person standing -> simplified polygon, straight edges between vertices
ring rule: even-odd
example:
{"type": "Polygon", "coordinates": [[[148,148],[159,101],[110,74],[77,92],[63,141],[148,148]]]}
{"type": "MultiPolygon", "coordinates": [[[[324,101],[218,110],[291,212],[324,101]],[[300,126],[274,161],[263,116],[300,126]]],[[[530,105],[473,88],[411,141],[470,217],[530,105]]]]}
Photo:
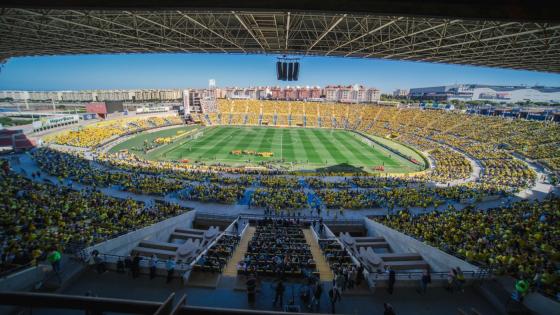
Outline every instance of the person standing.
{"type": "Polygon", "coordinates": [[[513,296],[512,294],[513,299],[521,303],[522,303],[525,296],[528,293],[529,285],[528,281],[522,278],[522,279],[516,281],[515,284],[515,290],[513,296]]]}
{"type": "Polygon", "coordinates": [[[335,285],[343,291],[344,291],[345,287],[346,279],[343,273],[343,270],[340,270],[335,279],[335,285]]]}
{"type": "Polygon", "coordinates": [[[447,281],[447,285],[446,290],[450,291],[452,293],[454,290],[456,280],[456,276],[457,274],[455,268],[452,268],[448,274],[447,281]]]}
{"type": "Polygon", "coordinates": [[[331,310],[332,314],[335,314],[336,310],[335,306],[337,302],[339,302],[341,298],[340,290],[337,285],[337,284],[333,282],[333,285],[331,289],[328,294],[331,304],[331,310]]]}
{"type": "Polygon", "coordinates": [[[154,254],[151,259],[150,262],[150,279],[151,279],[155,278],[157,269],[158,260],[156,255],[154,254]]]}
{"type": "Polygon", "coordinates": [[[275,307],[277,303],[279,299],[280,301],[280,306],[284,305],[283,304],[283,296],[285,289],[282,279],[280,279],[275,289],[275,298],[273,304],[275,307]]]}
{"type": "Polygon", "coordinates": [[[395,271],[389,268],[388,273],[389,273],[388,286],[388,290],[389,294],[393,295],[394,285],[396,281],[396,276],[395,271]]]}
{"type": "Polygon", "coordinates": [[[466,283],[465,277],[460,267],[457,267],[456,270],[456,283],[458,291],[463,292],[464,292],[464,287],[465,281],[466,283]]]}
{"type": "Polygon", "coordinates": [[[356,286],[360,286],[361,282],[362,282],[364,269],[363,265],[360,264],[357,270],[356,281],[356,286]]]}
{"type": "Polygon", "coordinates": [[[312,298],[311,303],[308,307],[312,309],[316,308],[318,310],[320,307],[320,303],[322,292],[323,290],[322,285],[318,279],[317,281],[313,287],[313,294],[312,298]]]}
{"type": "Polygon", "coordinates": [[[420,294],[424,294],[426,293],[428,284],[431,283],[431,277],[430,270],[428,269],[424,271],[420,281],[420,290],[418,291],[420,294]]]}
{"type": "Polygon", "coordinates": [[[58,251],[56,247],[52,247],[51,252],[48,254],[47,259],[51,264],[53,270],[57,275],[60,271],[60,262],[62,257],[60,252],[58,251]]]}
{"type": "Polygon", "coordinates": [[[60,266],[61,258],[62,258],[61,254],[57,249],[57,248],[53,246],[51,251],[47,256],[47,260],[51,263],[52,269],[56,277],[58,278],[59,282],[62,282],[62,279],[60,275],[60,266]]]}
{"type": "Polygon", "coordinates": [[[256,279],[254,275],[255,274],[250,273],[249,277],[246,282],[247,292],[248,301],[249,305],[253,306],[255,302],[256,286],[256,279]]]}
{"type": "Polygon", "coordinates": [[[176,264],[175,260],[174,259],[170,257],[167,261],[166,264],[167,274],[167,278],[166,282],[169,283],[173,279],[174,271],[176,264]]]}
{"type": "Polygon", "coordinates": [[[132,277],[135,278],[139,277],[140,271],[140,263],[141,259],[138,252],[134,256],[131,267],[132,277]]]}

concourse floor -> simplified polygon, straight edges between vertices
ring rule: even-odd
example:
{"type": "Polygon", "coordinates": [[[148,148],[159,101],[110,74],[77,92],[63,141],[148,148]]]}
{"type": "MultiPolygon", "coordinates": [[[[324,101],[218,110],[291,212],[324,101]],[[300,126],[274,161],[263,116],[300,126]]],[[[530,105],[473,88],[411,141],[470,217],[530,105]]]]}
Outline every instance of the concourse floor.
{"type": "MultiPolygon", "coordinates": [[[[256,303],[253,307],[248,306],[246,292],[235,288],[235,279],[229,277],[222,279],[216,289],[186,287],[177,279],[167,285],[164,278],[160,277],[150,280],[147,275],[143,275],[139,278],[135,279],[128,275],[109,272],[100,275],[92,271],[87,271],[61,293],[75,295],[84,295],[88,292],[96,296],[103,297],[138,299],[154,301],[164,301],[172,292],[176,293],[176,301],[187,293],[187,304],[199,306],[206,306],[264,310],[282,310],[279,306],[273,307],[274,293],[274,284],[270,281],[263,281],[257,294],[256,303]]],[[[383,288],[379,288],[374,292],[367,295],[343,294],[341,302],[336,304],[336,314],[361,314],[368,315],[383,314],[383,303],[388,302],[393,305],[398,315],[440,315],[456,314],[459,307],[468,312],[473,307],[484,315],[491,315],[497,313],[489,303],[473,288],[466,288],[465,293],[450,293],[441,288],[429,288],[427,294],[423,295],[418,294],[414,288],[396,288],[392,296],[383,288]]],[[[300,305],[302,312],[311,312],[298,297],[302,284],[295,283],[286,283],[286,291],[284,297],[284,303],[288,303],[293,294],[296,305],[300,305]]],[[[331,287],[329,282],[325,282],[319,312],[324,313],[331,313],[331,308],[326,291],[331,287]]],[[[34,309],[32,314],[83,314],[83,312],[40,309],[34,309]]]]}

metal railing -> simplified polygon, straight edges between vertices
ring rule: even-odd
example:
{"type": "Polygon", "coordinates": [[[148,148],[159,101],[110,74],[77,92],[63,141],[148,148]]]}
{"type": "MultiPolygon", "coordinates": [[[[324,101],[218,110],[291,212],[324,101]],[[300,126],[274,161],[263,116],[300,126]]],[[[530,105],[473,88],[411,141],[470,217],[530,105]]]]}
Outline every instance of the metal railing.
{"type": "Polygon", "coordinates": [[[8,268],[0,272],[0,278],[4,278],[16,273],[27,269],[32,267],[34,266],[30,263],[25,263],[27,264],[18,265],[8,268]]]}
{"type": "MultiPolygon", "coordinates": [[[[422,271],[395,271],[395,277],[397,281],[401,281],[420,280],[425,272],[422,271]]],[[[479,280],[486,277],[490,275],[487,270],[481,270],[477,271],[464,271],[462,272],[466,280],[479,280]]],[[[369,272],[370,279],[377,281],[385,281],[389,279],[389,274],[386,272],[369,272]]],[[[450,275],[448,272],[431,272],[430,274],[432,281],[437,280],[447,280],[450,275]]]]}
{"type": "MultiPolygon", "coordinates": [[[[184,294],[175,306],[173,304],[175,293],[171,293],[164,302],[156,302],[140,300],[124,299],[84,296],[53,294],[22,292],[0,292],[0,305],[17,306],[26,309],[47,309],[70,310],[77,310],[88,311],[100,314],[105,312],[129,314],[164,315],[235,315],[239,314],[260,315],[281,315],[285,312],[272,311],[206,307],[194,306],[186,305],[187,298],[184,294]]],[[[292,313],[295,314],[310,314],[308,313],[292,313]]]]}

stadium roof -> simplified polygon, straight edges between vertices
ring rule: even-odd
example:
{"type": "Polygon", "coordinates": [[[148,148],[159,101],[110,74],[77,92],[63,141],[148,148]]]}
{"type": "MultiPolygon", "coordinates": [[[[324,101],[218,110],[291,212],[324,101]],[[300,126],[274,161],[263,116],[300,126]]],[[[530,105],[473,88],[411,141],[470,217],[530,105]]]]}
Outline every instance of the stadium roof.
{"type": "Polygon", "coordinates": [[[157,1],[158,8],[151,1],[139,0],[134,2],[121,0],[71,1],[6,0],[0,10],[0,59],[20,56],[109,53],[183,52],[280,54],[336,56],[364,58],[380,58],[474,65],[554,72],[560,72],[560,20],[552,2],[536,0],[530,1],[462,1],[458,0],[440,1],[385,0],[377,1],[291,1],[227,1],[217,0],[180,2],[171,0],[157,1]]]}

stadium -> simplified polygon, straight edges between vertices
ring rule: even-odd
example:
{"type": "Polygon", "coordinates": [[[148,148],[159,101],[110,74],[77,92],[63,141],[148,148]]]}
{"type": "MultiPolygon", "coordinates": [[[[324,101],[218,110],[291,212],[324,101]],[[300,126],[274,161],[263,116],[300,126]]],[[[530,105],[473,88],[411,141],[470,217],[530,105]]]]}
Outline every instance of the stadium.
{"type": "MultiPolygon", "coordinates": [[[[32,118],[31,124],[0,129],[0,245],[0,314],[278,314],[283,313],[408,314],[558,314],[560,309],[560,111],[544,109],[524,115],[518,109],[464,110],[420,104],[366,99],[357,87],[349,87],[348,99],[330,100],[326,90],[303,97],[247,97],[219,93],[212,79],[208,88],[181,90],[171,96],[174,102],[135,101],[112,100],[86,99],[76,103],[81,111],[57,113],[53,95],[29,108],[32,93],[24,92],[26,109],[2,114],[15,121],[32,118]]],[[[10,26],[0,57],[95,53],[126,53],[142,50],[267,53],[316,54],[341,56],[402,58],[402,54],[415,60],[558,72],[559,59],[555,49],[544,51],[537,47],[541,58],[507,56],[518,42],[504,46],[497,41],[514,36],[532,50],[533,36],[557,46],[557,28],[545,11],[531,22],[533,11],[527,9],[527,16],[505,16],[499,11],[475,12],[474,18],[510,23],[477,25],[467,16],[454,16],[444,10],[434,17],[411,17],[404,0],[391,17],[381,15],[376,6],[341,15],[302,11],[287,14],[281,4],[227,11],[221,7],[160,11],[144,4],[128,12],[123,4],[92,11],[55,4],[49,11],[32,1],[27,5],[9,4],[0,15],[10,26]],[[390,27],[403,27],[406,19],[419,19],[420,29],[385,40],[399,44],[379,55],[365,39],[390,27]],[[417,34],[436,36],[431,30],[450,27],[440,42],[441,49],[427,57],[417,34]],[[454,41],[471,26],[479,38],[471,44],[471,37],[462,40],[474,51],[459,58],[444,48],[459,46],[454,41]],[[355,31],[354,23],[362,17],[376,21],[364,30],[336,43],[334,34],[355,31]],[[177,14],[205,31],[189,35],[173,28],[177,14]],[[90,48],[77,42],[78,33],[104,38],[106,45],[90,48]],[[226,15],[245,33],[243,40],[220,28],[226,15]],[[37,46],[26,24],[43,25],[44,44],[37,46]],[[319,19],[326,21],[310,41],[298,36],[319,19]],[[495,60],[482,43],[490,44],[504,55],[495,60]],[[155,41],[156,31],[150,25],[169,31],[155,41]],[[292,32],[290,36],[272,34],[268,28],[292,32]],[[399,36],[419,41],[420,47],[401,41],[399,36]],[[68,40],[65,48],[54,44],[61,37],[68,40]],[[487,28],[501,29],[503,33],[485,33],[487,28]],[[58,23],[72,25],[74,30],[63,30],[58,23]],[[148,24],[131,24],[131,16],[148,24]],[[267,25],[267,16],[278,24],[267,25]]],[[[297,79],[295,62],[290,59],[289,77],[297,79]]]]}

